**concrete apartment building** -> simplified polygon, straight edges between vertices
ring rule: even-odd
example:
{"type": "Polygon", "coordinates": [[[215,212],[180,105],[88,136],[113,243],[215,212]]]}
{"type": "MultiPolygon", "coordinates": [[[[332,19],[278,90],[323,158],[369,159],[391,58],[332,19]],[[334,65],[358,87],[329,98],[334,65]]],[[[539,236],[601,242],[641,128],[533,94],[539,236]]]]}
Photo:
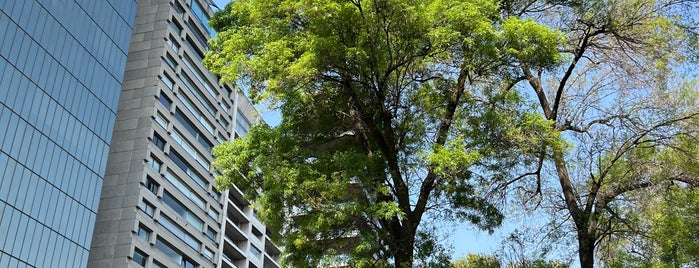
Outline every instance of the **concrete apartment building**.
{"type": "Polygon", "coordinates": [[[245,96],[230,87],[219,85],[217,79],[200,64],[207,47],[206,41],[216,34],[207,24],[212,11],[206,0],[139,0],[130,44],[116,120],[89,257],[87,267],[200,267],[247,268],[278,267],[280,249],[271,242],[264,225],[257,219],[238,189],[219,193],[212,182],[216,174],[209,164],[213,159],[210,150],[217,144],[245,134],[253,123],[260,120],[253,107],[245,96]]]}
{"type": "Polygon", "coordinates": [[[136,0],[72,0],[68,1],[46,0],[0,0],[0,235],[0,267],[86,267],[89,250],[116,112],[136,6],[136,0]]]}
{"type": "Polygon", "coordinates": [[[205,0],[8,0],[0,2],[0,231],[0,267],[278,267],[280,250],[270,240],[264,225],[259,222],[238,189],[219,193],[213,187],[214,172],[209,166],[212,146],[246,133],[251,124],[259,120],[253,107],[245,96],[228,87],[224,87],[200,64],[208,38],[216,34],[205,24],[212,11],[205,0]]]}

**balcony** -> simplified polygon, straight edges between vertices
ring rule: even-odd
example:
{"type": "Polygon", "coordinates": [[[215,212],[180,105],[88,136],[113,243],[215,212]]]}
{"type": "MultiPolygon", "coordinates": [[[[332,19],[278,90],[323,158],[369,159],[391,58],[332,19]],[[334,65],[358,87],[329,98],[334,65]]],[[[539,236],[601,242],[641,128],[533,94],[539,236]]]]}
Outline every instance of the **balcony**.
{"type": "Polygon", "coordinates": [[[232,221],[230,219],[226,219],[226,223],[224,236],[228,239],[233,243],[237,243],[242,241],[246,241],[249,239],[248,238],[244,233],[241,227],[242,226],[237,225],[232,221]]]}
{"type": "Polygon", "coordinates": [[[275,257],[268,255],[270,254],[265,253],[263,267],[266,268],[278,268],[282,266],[278,263],[279,257],[278,255],[275,257]]]}
{"type": "Polygon", "coordinates": [[[228,203],[226,214],[226,217],[230,220],[236,225],[240,227],[243,223],[244,224],[249,222],[248,218],[245,216],[244,207],[240,206],[239,202],[234,201],[229,198],[228,203]]]}
{"type": "Polygon", "coordinates": [[[237,242],[238,244],[230,238],[228,234],[226,234],[226,238],[223,247],[223,252],[222,256],[223,262],[223,267],[243,267],[246,261],[245,253],[239,248],[241,242],[237,242]]]}

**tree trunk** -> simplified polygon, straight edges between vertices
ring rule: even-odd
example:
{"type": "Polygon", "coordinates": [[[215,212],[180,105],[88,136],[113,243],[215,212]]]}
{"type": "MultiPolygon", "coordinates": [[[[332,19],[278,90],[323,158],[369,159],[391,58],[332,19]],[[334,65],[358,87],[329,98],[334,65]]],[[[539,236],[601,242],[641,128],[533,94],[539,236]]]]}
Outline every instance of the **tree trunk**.
{"type": "Polygon", "coordinates": [[[402,239],[396,240],[396,251],[394,256],[395,266],[397,268],[413,268],[413,261],[414,239],[414,235],[409,235],[403,234],[404,237],[402,239]]]}
{"type": "Polygon", "coordinates": [[[580,231],[579,229],[578,233],[579,251],[579,257],[581,268],[590,268],[594,267],[594,251],[595,247],[594,245],[595,241],[590,234],[585,231],[580,231]]]}

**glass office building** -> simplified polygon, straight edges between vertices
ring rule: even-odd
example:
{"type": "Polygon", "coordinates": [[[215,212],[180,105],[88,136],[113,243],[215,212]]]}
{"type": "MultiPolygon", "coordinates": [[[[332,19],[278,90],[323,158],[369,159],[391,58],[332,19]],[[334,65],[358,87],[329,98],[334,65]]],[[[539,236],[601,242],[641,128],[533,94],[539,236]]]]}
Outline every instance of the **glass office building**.
{"type": "Polygon", "coordinates": [[[82,267],[86,266],[110,144],[136,7],[136,0],[0,0],[0,237],[0,267],[82,267]]]}
{"type": "Polygon", "coordinates": [[[217,144],[245,134],[259,117],[247,98],[232,88],[220,84],[217,78],[204,68],[201,62],[207,47],[207,40],[216,34],[207,24],[212,11],[206,0],[167,0],[151,1],[141,0],[138,4],[114,131],[90,253],[88,267],[200,267],[247,268],[278,267],[280,250],[270,239],[269,230],[255,217],[255,213],[238,189],[222,192],[216,191],[213,181],[216,173],[209,164],[213,159],[210,149],[217,144]]]}

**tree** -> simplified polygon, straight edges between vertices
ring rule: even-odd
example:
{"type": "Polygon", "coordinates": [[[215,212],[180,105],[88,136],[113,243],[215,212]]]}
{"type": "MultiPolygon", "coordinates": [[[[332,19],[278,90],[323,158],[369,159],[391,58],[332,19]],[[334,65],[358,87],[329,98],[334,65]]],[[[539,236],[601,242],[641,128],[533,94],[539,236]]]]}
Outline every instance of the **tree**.
{"type": "Polygon", "coordinates": [[[287,0],[237,0],[216,14],[210,22],[219,33],[211,42],[204,63],[224,81],[247,89],[255,101],[271,101],[282,111],[282,122],[277,128],[255,125],[246,137],[216,147],[214,166],[224,174],[216,179],[221,189],[237,186],[254,202],[260,216],[270,227],[284,229],[285,263],[294,267],[315,266],[322,262],[341,262],[356,266],[381,266],[412,267],[416,256],[432,256],[439,248],[428,219],[464,219],[487,231],[500,225],[503,215],[478,190],[494,176],[522,161],[534,161],[529,155],[542,146],[557,142],[557,137],[548,132],[549,122],[525,108],[524,99],[511,89],[514,83],[515,61],[539,69],[553,68],[561,59],[557,49],[565,40],[563,35],[531,20],[504,16],[497,1],[487,0],[457,1],[434,0],[430,1],[388,0],[377,1],[287,0]]]}
{"type": "MultiPolygon", "coordinates": [[[[489,255],[468,254],[465,258],[461,258],[454,261],[452,268],[498,268],[502,267],[502,261],[495,256],[489,255]]],[[[528,259],[524,259],[514,262],[510,262],[505,266],[509,268],[566,268],[570,266],[560,261],[558,261],[539,259],[534,260],[528,259]]]]}
{"type": "Polygon", "coordinates": [[[530,198],[551,201],[569,213],[578,244],[581,267],[593,267],[596,247],[604,240],[616,234],[622,234],[629,230],[624,211],[639,204],[640,200],[632,198],[640,191],[656,191],[669,182],[679,182],[691,185],[699,185],[697,177],[664,161],[663,152],[676,147],[678,137],[695,136],[698,106],[687,96],[696,95],[696,87],[690,83],[682,83],[683,76],[688,74],[684,61],[693,57],[696,44],[696,4],[692,1],[673,1],[624,0],[620,1],[502,1],[505,14],[534,18],[542,23],[563,30],[568,42],[559,49],[567,61],[560,68],[544,69],[520,62],[518,76],[524,85],[516,85],[515,89],[530,93],[543,117],[551,123],[549,130],[566,142],[565,146],[544,146],[541,151],[540,161],[531,166],[522,165],[523,174],[501,184],[499,189],[527,189],[519,192],[530,198]],[[548,182],[557,184],[557,193],[553,198],[540,195],[554,185],[548,182]]]}
{"type": "MultiPolygon", "coordinates": [[[[634,226],[640,231],[621,236],[614,237],[601,244],[601,258],[608,267],[694,267],[699,265],[699,235],[694,231],[699,223],[699,188],[690,188],[682,184],[668,184],[663,186],[664,190],[656,192],[652,195],[643,197],[648,201],[644,210],[630,212],[634,220],[634,226]]],[[[696,157],[699,153],[699,146],[696,141],[696,137],[692,138],[683,137],[676,148],[665,153],[665,158],[676,168],[681,168],[687,173],[699,178],[699,170],[696,164],[696,157]]]]}
{"type": "Polygon", "coordinates": [[[469,254],[464,258],[457,259],[453,264],[451,268],[498,268],[502,267],[500,262],[495,256],[489,255],[485,255],[469,254]]]}
{"type": "MultiPolygon", "coordinates": [[[[699,210],[699,191],[695,189],[668,189],[667,194],[653,197],[650,207],[640,213],[640,225],[649,231],[641,235],[637,234],[632,234],[614,239],[606,243],[602,244],[601,257],[606,266],[613,267],[696,267],[699,263],[699,240],[695,231],[695,227],[699,222],[698,214],[699,210]]],[[[674,188],[679,186],[668,186],[674,188]]]]}

